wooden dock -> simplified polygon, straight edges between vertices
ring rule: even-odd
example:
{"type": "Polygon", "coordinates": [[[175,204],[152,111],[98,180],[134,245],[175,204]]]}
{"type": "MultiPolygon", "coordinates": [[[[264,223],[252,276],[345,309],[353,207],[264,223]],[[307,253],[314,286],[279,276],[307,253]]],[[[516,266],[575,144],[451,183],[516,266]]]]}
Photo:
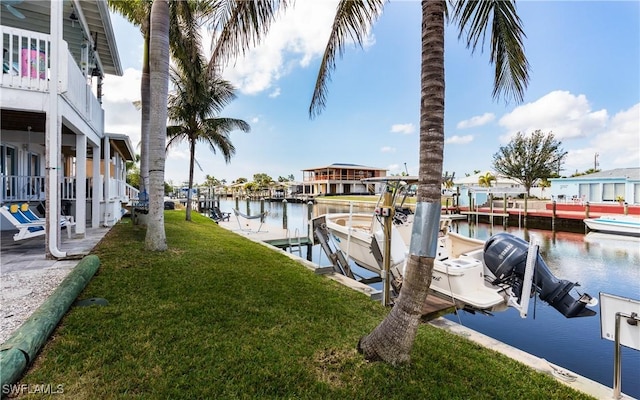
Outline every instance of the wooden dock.
{"type": "Polygon", "coordinates": [[[423,307],[421,315],[421,322],[428,322],[432,320],[440,317],[447,314],[456,313],[456,307],[453,301],[444,299],[433,294],[429,294],[423,307]]]}

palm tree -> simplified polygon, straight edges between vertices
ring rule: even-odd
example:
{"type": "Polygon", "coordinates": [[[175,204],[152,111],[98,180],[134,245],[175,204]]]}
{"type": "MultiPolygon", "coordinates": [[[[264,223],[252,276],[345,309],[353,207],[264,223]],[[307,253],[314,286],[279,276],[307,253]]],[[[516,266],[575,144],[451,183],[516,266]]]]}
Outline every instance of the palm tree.
{"type": "MultiPolygon", "coordinates": [[[[359,347],[368,359],[381,359],[394,364],[408,361],[419,322],[420,313],[426,298],[432,272],[440,214],[440,194],[444,140],[444,22],[447,11],[446,2],[439,0],[422,0],[422,47],[420,137],[420,164],[416,219],[424,222],[424,226],[414,225],[412,245],[401,294],[389,315],[372,333],[360,341],[359,347]]],[[[482,37],[484,43],[487,27],[491,25],[491,62],[496,64],[493,97],[511,97],[521,102],[528,82],[529,67],[523,50],[521,22],[516,13],[514,1],[496,0],[477,1],[462,0],[452,4],[453,13],[449,13],[460,28],[460,38],[466,31],[468,47],[475,49],[482,37]]],[[[325,104],[330,71],[335,68],[335,55],[343,53],[346,40],[350,37],[362,44],[363,39],[385,4],[385,0],[339,0],[331,34],[320,67],[309,111],[312,117],[319,115],[325,104]]],[[[220,20],[224,25],[210,62],[210,68],[244,51],[257,42],[267,30],[278,4],[286,7],[286,1],[271,0],[262,2],[248,1],[237,1],[220,20]]]]}
{"type": "Polygon", "coordinates": [[[235,148],[231,142],[229,135],[233,130],[237,129],[247,132],[251,131],[249,124],[243,120],[213,116],[219,114],[223,107],[235,98],[235,88],[227,81],[208,73],[208,66],[203,56],[198,51],[192,64],[187,67],[172,68],[171,79],[176,91],[170,95],[168,104],[169,108],[168,113],[171,125],[167,127],[168,148],[184,141],[188,143],[190,152],[189,175],[186,215],[186,220],[191,221],[191,190],[193,186],[196,142],[206,143],[214,154],[219,150],[228,164],[235,153],[235,148]]]}
{"type": "Polygon", "coordinates": [[[159,1],[143,0],[109,0],[111,8],[120,13],[132,23],[140,27],[144,38],[144,48],[141,87],[141,163],[140,168],[141,190],[148,191],[150,199],[150,210],[145,248],[158,251],[166,249],[166,237],[164,233],[164,217],[158,214],[163,212],[163,206],[158,209],[154,206],[152,211],[151,197],[152,191],[157,197],[154,203],[163,205],[164,190],[159,189],[163,180],[158,174],[164,175],[164,143],[166,125],[157,128],[156,123],[162,125],[166,119],[166,100],[168,92],[168,78],[169,48],[165,49],[165,42],[174,52],[174,57],[184,64],[189,64],[188,54],[184,50],[192,49],[190,42],[193,26],[178,23],[182,20],[191,22],[197,20],[201,23],[206,23],[208,17],[214,14],[217,4],[215,0],[188,1],[173,1],[161,0],[164,4],[158,5],[155,16],[163,21],[152,21],[153,5],[159,1]],[[156,103],[152,103],[151,62],[157,67],[156,85],[153,99],[156,103]],[[151,129],[162,129],[155,135],[162,135],[162,140],[150,140],[151,129]],[[152,54],[151,41],[152,32],[156,37],[156,46],[152,54]],[[155,174],[154,180],[158,187],[151,191],[151,174],[155,174]],[[163,120],[154,119],[152,128],[151,116],[160,116],[158,112],[165,116],[163,120]],[[163,56],[162,60],[151,59],[156,56],[163,56]],[[152,31],[152,22],[156,22],[155,31],[152,31]],[[154,149],[150,148],[150,143],[155,144],[154,149]],[[163,32],[166,24],[167,32],[163,32]],[[154,160],[149,160],[153,154],[154,160]],[[165,94],[158,93],[158,89],[165,94]]]}
{"type": "MultiPolygon", "coordinates": [[[[420,163],[416,210],[416,221],[424,221],[413,226],[412,237],[403,285],[398,299],[388,316],[369,334],[359,341],[358,348],[367,359],[385,361],[392,364],[404,363],[409,361],[422,309],[428,294],[436,250],[440,215],[440,204],[444,140],[444,104],[445,86],[444,63],[444,30],[445,16],[450,14],[460,29],[459,37],[467,33],[466,45],[474,50],[480,40],[485,38],[487,27],[491,26],[491,62],[495,63],[494,98],[504,95],[521,102],[528,82],[529,67],[523,50],[521,22],[516,13],[514,1],[495,0],[479,1],[462,0],[452,4],[453,13],[448,12],[446,2],[439,0],[423,0],[421,4],[422,12],[422,47],[419,158],[420,163]]],[[[335,68],[335,54],[342,54],[346,38],[351,36],[362,44],[362,39],[379,14],[385,3],[381,0],[341,0],[338,5],[330,37],[320,67],[309,111],[311,117],[317,116],[325,105],[328,79],[330,71],[335,68]]]]}
{"type": "Polygon", "coordinates": [[[139,26],[144,39],[141,84],[141,98],[140,102],[141,116],[141,139],[140,144],[141,148],[140,167],[140,185],[139,189],[142,191],[148,191],[148,179],[149,175],[148,156],[148,152],[150,120],[149,53],[150,29],[151,1],[123,0],[109,0],[109,5],[111,9],[119,13],[135,26],[139,26]]]}
{"type": "Polygon", "coordinates": [[[167,105],[169,67],[169,4],[167,0],[154,0],[151,8],[150,27],[149,65],[150,79],[150,115],[151,119],[148,149],[149,165],[149,210],[145,243],[145,249],[153,251],[163,251],[167,249],[166,236],[164,228],[164,183],[165,149],[164,145],[166,134],[167,105]]]}
{"type": "MultiPolygon", "coordinates": [[[[141,158],[140,163],[141,191],[147,191],[149,177],[148,154],[150,119],[149,45],[150,41],[150,20],[152,0],[109,0],[109,5],[111,9],[119,13],[135,26],[138,26],[144,39],[143,44],[143,50],[141,84],[141,98],[139,106],[141,110],[141,158]]],[[[170,45],[175,57],[175,52],[186,47],[182,41],[189,36],[190,31],[184,32],[179,30],[180,24],[174,22],[182,14],[183,19],[185,12],[189,17],[192,13],[196,13],[200,24],[206,23],[211,15],[215,14],[216,6],[215,1],[201,0],[195,2],[177,1],[169,3],[172,20],[170,27],[170,45]]]]}
{"type": "Polygon", "coordinates": [[[482,187],[491,187],[493,181],[496,181],[496,177],[490,172],[487,171],[484,175],[481,175],[478,179],[478,184],[482,187]]]}

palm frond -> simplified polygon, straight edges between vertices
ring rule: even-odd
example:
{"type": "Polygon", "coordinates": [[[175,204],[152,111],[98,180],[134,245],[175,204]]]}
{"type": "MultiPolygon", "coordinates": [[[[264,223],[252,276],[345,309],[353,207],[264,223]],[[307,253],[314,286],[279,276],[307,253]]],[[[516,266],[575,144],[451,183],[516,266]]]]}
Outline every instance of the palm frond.
{"type": "Polygon", "coordinates": [[[310,118],[317,116],[326,107],[327,93],[327,85],[331,78],[331,73],[335,68],[336,53],[342,57],[348,36],[361,46],[371,27],[381,12],[384,5],[384,0],[341,0],[338,5],[331,31],[322,59],[309,109],[310,118]]]}
{"type": "Polygon", "coordinates": [[[474,51],[480,42],[484,46],[488,28],[491,27],[490,63],[495,64],[494,87],[493,94],[494,98],[504,97],[508,101],[511,97],[517,102],[522,102],[525,90],[528,85],[530,67],[524,51],[523,37],[526,37],[522,27],[522,22],[516,12],[515,1],[497,0],[469,0],[454,2],[453,20],[459,23],[459,39],[466,33],[466,46],[474,51]]]}
{"type": "Polygon", "coordinates": [[[212,41],[212,54],[209,64],[209,70],[212,74],[218,65],[222,65],[241,54],[243,55],[252,47],[258,44],[269,28],[279,12],[285,10],[291,0],[223,0],[218,3],[218,13],[212,24],[212,29],[219,34],[216,40],[212,41]]]}
{"type": "Polygon", "coordinates": [[[108,3],[110,9],[120,14],[135,26],[142,27],[147,21],[150,13],[152,1],[150,0],[109,0],[108,3]]]}

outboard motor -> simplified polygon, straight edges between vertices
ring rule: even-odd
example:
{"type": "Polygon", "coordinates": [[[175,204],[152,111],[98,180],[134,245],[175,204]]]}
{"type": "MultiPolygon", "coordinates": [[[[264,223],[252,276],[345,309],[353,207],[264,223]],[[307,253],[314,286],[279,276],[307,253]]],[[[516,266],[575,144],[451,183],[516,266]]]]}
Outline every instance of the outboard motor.
{"type": "MultiPolygon", "coordinates": [[[[508,233],[499,233],[487,240],[484,249],[484,261],[486,265],[496,278],[493,284],[505,283],[511,285],[515,295],[520,299],[522,295],[529,295],[521,293],[525,272],[529,243],[508,233]]],[[[552,273],[540,255],[538,253],[535,266],[533,283],[532,287],[539,295],[540,299],[546,302],[568,318],[588,316],[594,316],[596,312],[586,307],[592,299],[586,292],[577,300],[573,298],[569,292],[575,286],[579,286],[579,284],[556,278],[552,273]]]]}

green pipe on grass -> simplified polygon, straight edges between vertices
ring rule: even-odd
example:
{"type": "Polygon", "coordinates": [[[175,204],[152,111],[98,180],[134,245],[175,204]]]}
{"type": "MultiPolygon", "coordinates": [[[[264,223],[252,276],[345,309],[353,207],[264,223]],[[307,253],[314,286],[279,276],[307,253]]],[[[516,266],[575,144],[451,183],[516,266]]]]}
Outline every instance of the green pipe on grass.
{"type": "Polygon", "coordinates": [[[68,275],[51,295],[22,325],[0,348],[0,388],[16,382],[21,376],[26,368],[35,358],[37,354],[69,308],[99,268],[100,262],[98,256],[90,255],[83,258],[78,264],[68,275]]]}

